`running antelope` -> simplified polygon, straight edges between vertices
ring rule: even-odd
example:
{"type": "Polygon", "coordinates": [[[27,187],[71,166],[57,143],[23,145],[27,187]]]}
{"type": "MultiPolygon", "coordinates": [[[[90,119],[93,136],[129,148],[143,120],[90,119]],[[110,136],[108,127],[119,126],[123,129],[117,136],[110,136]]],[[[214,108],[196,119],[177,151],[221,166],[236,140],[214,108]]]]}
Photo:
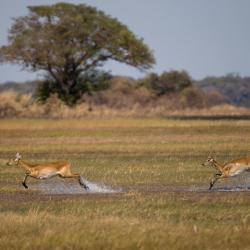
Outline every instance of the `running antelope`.
{"type": "Polygon", "coordinates": [[[71,172],[71,164],[67,161],[63,160],[54,162],[37,164],[32,164],[28,162],[21,159],[23,157],[18,153],[17,153],[14,159],[10,160],[7,164],[7,165],[11,165],[15,164],[21,167],[25,170],[26,173],[24,178],[22,182],[22,185],[27,189],[28,187],[26,183],[26,181],[28,177],[32,177],[38,179],[47,179],[56,176],[58,176],[62,178],[74,178],[78,179],[80,185],[84,187],[87,191],[88,187],[86,184],[85,184],[81,175],[74,173],[71,172]]]}
{"type": "Polygon", "coordinates": [[[214,174],[214,176],[211,181],[210,184],[209,190],[211,190],[215,183],[217,181],[221,179],[231,177],[236,176],[246,171],[250,171],[250,157],[245,157],[227,162],[222,164],[219,164],[213,157],[209,156],[206,161],[201,165],[206,166],[211,166],[215,168],[218,172],[214,174]]]}

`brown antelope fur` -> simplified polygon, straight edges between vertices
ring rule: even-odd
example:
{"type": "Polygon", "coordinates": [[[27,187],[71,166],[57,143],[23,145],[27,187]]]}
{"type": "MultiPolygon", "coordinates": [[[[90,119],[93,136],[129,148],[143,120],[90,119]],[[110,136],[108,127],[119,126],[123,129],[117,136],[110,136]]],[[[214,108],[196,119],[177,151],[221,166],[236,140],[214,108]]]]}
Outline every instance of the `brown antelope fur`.
{"type": "Polygon", "coordinates": [[[221,164],[218,163],[213,157],[209,156],[206,161],[201,165],[206,166],[211,166],[215,168],[218,172],[214,174],[214,176],[211,181],[210,184],[209,190],[211,190],[215,183],[216,182],[221,179],[231,177],[236,176],[246,171],[250,171],[250,157],[243,157],[239,159],[234,160],[221,164]]]}
{"type": "Polygon", "coordinates": [[[32,164],[28,162],[21,159],[23,157],[18,153],[17,153],[14,159],[10,160],[7,164],[7,165],[11,165],[15,164],[21,167],[25,170],[26,173],[24,178],[22,182],[22,184],[25,188],[29,188],[28,187],[26,183],[28,177],[32,177],[38,179],[46,179],[51,178],[55,176],[58,176],[62,178],[74,178],[78,179],[80,185],[84,187],[86,189],[88,189],[87,185],[84,182],[80,174],[74,173],[71,172],[71,165],[68,161],[64,160],[57,161],[48,163],[34,164],[32,164]]]}

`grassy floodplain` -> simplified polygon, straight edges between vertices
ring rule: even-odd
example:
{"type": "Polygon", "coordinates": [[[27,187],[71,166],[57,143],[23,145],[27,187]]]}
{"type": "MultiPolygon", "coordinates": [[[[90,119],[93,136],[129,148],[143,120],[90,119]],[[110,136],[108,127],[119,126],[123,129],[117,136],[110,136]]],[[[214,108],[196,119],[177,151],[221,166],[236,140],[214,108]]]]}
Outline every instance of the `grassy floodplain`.
{"type": "MultiPolygon", "coordinates": [[[[206,191],[213,170],[199,165],[212,153],[220,162],[250,154],[249,140],[250,136],[250,121],[185,121],[162,119],[122,118],[87,118],[78,120],[71,120],[13,119],[0,121],[0,249],[201,249],[250,249],[250,199],[249,192],[219,192],[221,187],[244,182],[244,179],[238,177],[232,180],[225,180],[217,185],[217,190],[210,192],[206,191]],[[92,181],[104,183],[113,187],[122,187],[124,192],[115,194],[49,195],[30,190],[24,190],[20,183],[24,175],[23,171],[15,166],[5,166],[6,161],[20,151],[24,158],[32,162],[43,162],[61,159],[72,161],[73,169],[92,181]]],[[[34,183],[38,180],[27,180],[34,183]]]]}

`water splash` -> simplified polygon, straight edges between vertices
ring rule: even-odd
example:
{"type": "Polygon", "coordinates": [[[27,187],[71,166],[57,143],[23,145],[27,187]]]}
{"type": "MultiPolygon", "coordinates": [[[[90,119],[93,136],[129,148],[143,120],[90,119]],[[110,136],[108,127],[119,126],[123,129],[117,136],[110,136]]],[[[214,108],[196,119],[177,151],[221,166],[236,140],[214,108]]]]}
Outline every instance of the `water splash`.
{"type": "Polygon", "coordinates": [[[103,184],[101,184],[94,182],[89,181],[85,179],[83,180],[86,185],[87,185],[89,189],[85,189],[76,182],[67,180],[59,179],[58,180],[54,179],[54,180],[33,181],[28,184],[29,188],[33,190],[36,190],[45,194],[78,194],[99,193],[117,193],[122,192],[122,189],[118,188],[112,188],[103,184]]]}
{"type": "Polygon", "coordinates": [[[84,183],[88,186],[89,190],[88,188],[87,192],[92,193],[115,193],[123,191],[120,189],[114,189],[103,184],[93,182],[87,181],[89,180],[84,180],[84,183]]]}

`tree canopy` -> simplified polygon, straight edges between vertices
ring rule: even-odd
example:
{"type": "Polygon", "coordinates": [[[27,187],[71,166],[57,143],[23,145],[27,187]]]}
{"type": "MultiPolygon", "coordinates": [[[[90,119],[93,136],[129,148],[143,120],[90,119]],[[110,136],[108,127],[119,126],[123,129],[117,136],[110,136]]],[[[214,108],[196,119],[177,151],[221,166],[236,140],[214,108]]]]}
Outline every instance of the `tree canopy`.
{"type": "Polygon", "coordinates": [[[146,77],[142,79],[139,80],[139,85],[143,85],[151,89],[158,95],[163,95],[170,92],[179,92],[186,88],[192,86],[193,81],[192,79],[186,71],[182,71],[173,70],[169,71],[165,71],[161,74],[159,75],[155,73],[151,73],[146,77]]]}
{"type": "Polygon", "coordinates": [[[149,69],[154,64],[155,60],[152,52],[142,39],[136,37],[128,28],[116,19],[93,7],[88,6],[84,4],[76,5],[65,3],[56,3],[58,4],[47,6],[28,6],[29,12],[27,16],[15,18],[13,23],[9,31],[8,45],[0,47],[0,61],[20,64],[25,69],[33,71],[44,70],[53,82],[61,96],[60,97],[70,104],[71,100],[67,98],[76,92],[82,75],[90,70],[94,70],[102,65],[107,60],[114,60],[137,68],[143,70],[149,69]]]}

